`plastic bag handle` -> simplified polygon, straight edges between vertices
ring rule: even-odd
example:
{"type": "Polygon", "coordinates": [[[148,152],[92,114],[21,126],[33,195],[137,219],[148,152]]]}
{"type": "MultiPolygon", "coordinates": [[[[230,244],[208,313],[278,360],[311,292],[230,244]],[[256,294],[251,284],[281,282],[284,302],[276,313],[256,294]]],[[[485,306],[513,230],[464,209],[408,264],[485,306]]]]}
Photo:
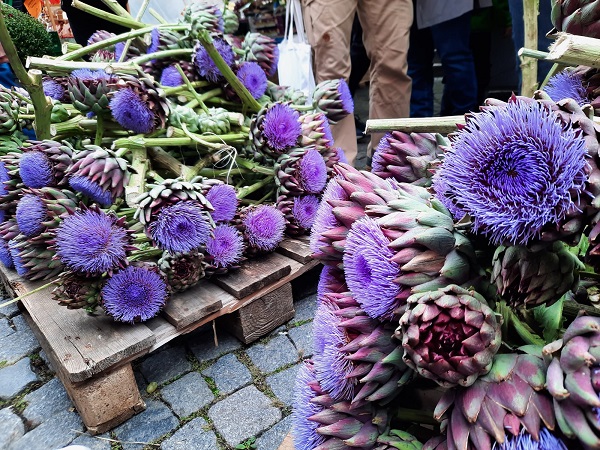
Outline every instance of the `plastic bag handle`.
{"type": "Polygon", "coordinates": [[[299,42],[307,43],[307,40],[304,28],[302,12],[300,2],[299,0],[288,0],[286,4],[286,18],[284,35],[284,39],[292,41],[294,35],[293,31],[295,27],[299,42]]]}

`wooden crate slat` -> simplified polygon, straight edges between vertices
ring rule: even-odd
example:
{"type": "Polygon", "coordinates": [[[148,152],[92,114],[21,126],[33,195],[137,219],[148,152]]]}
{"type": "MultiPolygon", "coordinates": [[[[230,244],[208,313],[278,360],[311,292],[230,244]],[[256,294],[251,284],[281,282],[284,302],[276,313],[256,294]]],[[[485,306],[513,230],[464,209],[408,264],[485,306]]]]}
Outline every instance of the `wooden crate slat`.
{"type": "Polygon", "coordinates": [[[307,242],[303,242],[302,240],[296,239],[287,238],[281,242],[277,252],[287,257],[294,259],[294,260],[304,264],[312,260],[312,251],[309,246],[307,242]]]}
{"type": "Polygon", "coordinates": [[[217,285],[237,298],[241,299],[290,274],[293,260],[277,253],[270,253],[259,258],[246,261],[239,270],[220,277],[215,277],[212,281],[217,285]]]}
{"type": "Polygon", "coordinates": [[[199,284],[183,292],[172,296],[164,309],[163,314],[170,323],[174,325],[176,329],[180,330],[210,314],[221,309],[224,301],[228,301],[232,296],[219,287],[211,283],[202,280],[199,284]]]}

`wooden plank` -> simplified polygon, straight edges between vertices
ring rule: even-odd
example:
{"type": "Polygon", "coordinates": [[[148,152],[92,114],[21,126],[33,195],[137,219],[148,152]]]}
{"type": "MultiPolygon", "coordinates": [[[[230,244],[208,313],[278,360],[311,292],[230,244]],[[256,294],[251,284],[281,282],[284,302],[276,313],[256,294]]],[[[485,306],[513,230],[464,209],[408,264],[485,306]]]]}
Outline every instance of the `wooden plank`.
{"type": "MultiPolygon", "coordinates": [[[[70,310],[52,300],[49,287],[25,297],[21,300],[31,317],[34,330],[45,351],[55,355],[66,378],[72,382],[79,382],[91,377],[129,358],[142,354],[154,344],[155,338],[152,332],[143,324],[125,324],[116,322],[106,315],[93,316],[82,310],[70,310]]],[[[14,272],[1,269],[2,278],[12,287],[16,294],[22,294],[31,291],[42,283],[30,283],[17,277],[14,272]]]]}
{"type": "Polygon", "coordinates": [[[293,259],[299,262],[304,264],[312,260],[312,251],[307,243],[300,240],[287,238],[281,242],[277,252],[283,255],[293,259]]]}
{"type": "Polygon", "coordinates": [[[203,281],[197,285],[185,291],[172,296],[164,309],[163,314],[169,322],[179,330],[184,328],[221,308],[223,304],[223,300],[228,300],[231,295],[225,292],[214,284],[203,281]]]}
{"type": "Polygon", "coordinates": [[[212,281],[217,285],[234,296],[239,299],[243,298],[251,294],[288,275],[291,271],[290,264],[294,261],[277,253],[270,253],[259,258],[246,261],[239,270],[232,272],[220,277],[215,277],[212,281]]]}

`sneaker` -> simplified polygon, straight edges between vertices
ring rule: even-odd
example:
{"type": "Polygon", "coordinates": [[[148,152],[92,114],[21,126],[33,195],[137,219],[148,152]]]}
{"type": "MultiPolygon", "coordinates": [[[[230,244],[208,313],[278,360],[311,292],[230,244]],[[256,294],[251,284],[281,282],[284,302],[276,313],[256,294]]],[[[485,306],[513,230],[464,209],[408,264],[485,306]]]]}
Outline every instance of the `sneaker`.
{"type": "Polygon", "coordinates": [[[366,125],[360,118],[356,113],[354,116],[355,123],[356,133],[357,142],[365,138],[367,136],[364,132],[366,125]]]}

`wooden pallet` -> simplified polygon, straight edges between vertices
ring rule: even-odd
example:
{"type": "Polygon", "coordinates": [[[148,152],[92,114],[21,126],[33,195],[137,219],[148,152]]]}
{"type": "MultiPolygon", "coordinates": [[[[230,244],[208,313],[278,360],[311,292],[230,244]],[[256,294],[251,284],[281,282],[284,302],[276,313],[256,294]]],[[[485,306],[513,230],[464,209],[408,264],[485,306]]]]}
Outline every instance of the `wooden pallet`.
{"type": "MultiPolygon", "coordinates": [[[[49,287],[22,298],[25,316],[91,434],[98,434],[107,431],[145,408],[134,378],[131,361],[159,348],[176,337],[189,332],[218,318],[226,324],[231,317],[229,329],[244,342],[250,342],[289,320],[294,315],[290,282],[318,264],[310,259],[310,250],[306,241],[287,239],[276,252],[243,264],[240,270],[206,282],[173,297],[159,316],[147,322],[133,325],[118,323],[103,315],[94,317],[81,310],[69,310],[51,299],[49,287]]],[[[28,282],[17,276],[13,270],[1,269],[0,277],[9,292],[16,296],[29,293],[45,282],[28,282]]]]}

